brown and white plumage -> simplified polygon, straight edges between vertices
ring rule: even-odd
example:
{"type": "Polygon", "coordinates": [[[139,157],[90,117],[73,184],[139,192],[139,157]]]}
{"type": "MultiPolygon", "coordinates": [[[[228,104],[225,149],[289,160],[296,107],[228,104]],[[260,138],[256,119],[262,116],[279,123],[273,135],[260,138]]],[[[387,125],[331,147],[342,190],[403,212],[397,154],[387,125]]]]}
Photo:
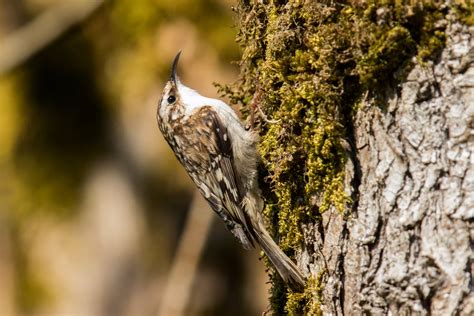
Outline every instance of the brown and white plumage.
{"type": "Polygon", "coordinates": [[[212,208],[224,221],[227,227],[246,249],[251,248],[256,244],[260,245],[284,280],[295,290],[301,290],[304,285],[304,278],[296,266],[283,252],[273,240],[265,228],[261,212],[263,205],[257,179],[257,156],[256,145],[259,137],[253,132],[245,130],[234,111],[222,101],[204,97],[181,83],[176,76],[176,70],[179,57],[179,52],[173,64],[171,77],[164,89],[157,111],[157,117],[159,128],[177,157],[212,208]]]}

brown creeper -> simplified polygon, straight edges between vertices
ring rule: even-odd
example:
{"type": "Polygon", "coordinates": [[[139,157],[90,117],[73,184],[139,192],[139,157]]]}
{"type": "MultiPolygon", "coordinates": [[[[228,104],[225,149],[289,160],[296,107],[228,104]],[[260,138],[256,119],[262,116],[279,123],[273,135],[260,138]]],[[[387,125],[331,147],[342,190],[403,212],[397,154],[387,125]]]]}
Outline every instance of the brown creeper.
{"type": "Polygon", "coordinates": [[[174,59],[170,79],[165,85],[157,111],[158,126],[177,157],[211,207],[223,220],[227,227],[246,249],[258,244],[269,258],[282,278],[294,290],[300,291],[304,286],[304,278],[296,266],[277,245],[265,228],[261,212],[263,205],[257,179],[257,156],[256,145],[259,137],[253,132],[245,130],[234,111],[226,104],[220,100],[203,97],[195,91],[183,85],[179,80],[176,73],[180,52],[174,59]]]}

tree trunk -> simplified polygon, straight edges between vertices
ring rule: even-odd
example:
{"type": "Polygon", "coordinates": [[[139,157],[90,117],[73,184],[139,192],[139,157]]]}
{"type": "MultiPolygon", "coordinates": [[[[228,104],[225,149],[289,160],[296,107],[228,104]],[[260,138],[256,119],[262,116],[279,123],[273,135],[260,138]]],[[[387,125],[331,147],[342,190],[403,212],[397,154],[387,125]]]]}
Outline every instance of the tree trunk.
{"type": "MultiPolygon", "coordinates": [[[[343,265],[334,268],[335,283],[339,283],[342,301],[334,300],[334,291],[328,291],[325,297],[325,311],[332,313],[360,314],[367,312],[375,314],[431,314],[435,315],[474,314],[474,295],[472,291],[474,219],[474,34],[473,29],[451,20],[446,31],[448,41],[439,60],[424,66],[417,64],[389,99],[385,113],[367,100],[355,118],[355,135],[361,178],[358,207],[351,219],[347,221],[348,236],[335,232],[334,236],[342,247],[341,254],[343,265]]],[[[336,221],[328,227],[341,225],[336,221]]]]}
{"type": "Polygon", "coordinates": [[[274,273],[270,272],[272,284],[271,301],[274,314],[299,314],[352,315],[369,314],[474,315],[473,273],[474,203],[474,28],[467,23],[466,14],[472,18],[472,10],[450,2],[421,6],[396,5],[374,6],[350,3],[343,5],[316,3],[312,1],[265,5],[260,1],[241,1],[238,10],[240,21],[240,42],[244,49],[241,64],[241,81],[226,90],[233,101],[250,111],[250,104],[266,114],[257,117],[256,128],[261,136],[260,150],[263,162],[262,186],[266,201],[265,213],[281,246],[309,276],[307,288],[303,294],[289,292],[274,273]]]}

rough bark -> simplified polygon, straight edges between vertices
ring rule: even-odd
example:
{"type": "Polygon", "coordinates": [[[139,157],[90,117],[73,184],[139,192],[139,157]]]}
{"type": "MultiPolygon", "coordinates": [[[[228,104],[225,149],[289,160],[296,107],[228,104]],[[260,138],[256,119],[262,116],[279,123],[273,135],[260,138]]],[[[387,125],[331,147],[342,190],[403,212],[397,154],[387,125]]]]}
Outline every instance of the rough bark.
{"type": "Polygon", "coordinates": [[[264,212],[275,236],[283,250],[294,257],[309,279],[304,293],[293,293],[271,272],[271,303],[274,314],[377,315],[389,314],[449,315],[474,313],[474,296],[472,292],[474,219],[474,28],[465,17],[472,19],[473,9],[453,0],[409,3],[348,1],[343,5],[330,1],[242,1],[237,10],[240,17],[239,41],[244,49],[241,64],[241,78],[238,85],[227,89],[232,100],[250,112],[251,96],[261,96],[259,107],[265,118],[257,120],[256,129],[261,136],[259,147],[266,176],[262,182],[266,205],[264,212]]]}
{"type": "MultiPolygon", "coordinates": [[[[472,315],[474,311],[473,275],[474,193],[474,28],[461,24],[448,15],[447,44],[438,60],[422,65],[416,62],[405,81],[388,93],[386,110],[374,105],[371,99],[366,99],[354,122],[356,158],[349,163],[346,174],[348,187],[359,192],[356,207],[347,221],[334,211],[324,213],[321,227],[310,225],[305,228],[306,247],[314,246],[316,253],[322,254],[309,269],[314,276],[325,266],[329,272],[324,286],[321,309],[324,314],[343,314],[352,315],[367,314],[472,315]],[[352,177],[359,178],[360,186],[351,188],[352,177]]],[[[301,257],[310,262],[306,251],[301,257]]]]}

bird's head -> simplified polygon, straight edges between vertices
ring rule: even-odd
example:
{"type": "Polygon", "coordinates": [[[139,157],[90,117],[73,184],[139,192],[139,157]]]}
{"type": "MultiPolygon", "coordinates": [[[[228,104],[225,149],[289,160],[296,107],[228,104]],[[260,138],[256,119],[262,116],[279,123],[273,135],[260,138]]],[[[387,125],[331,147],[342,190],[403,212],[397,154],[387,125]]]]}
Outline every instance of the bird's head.
{"type": "MultiPolygon", "coordinates": [[[[219,100],[205,97],[201,95],[196,91],[188,87],[181,83],[177,75],[177,71],[178,63],[181,52],[178,52],[174,59],[171,70],[171,75],[164,88],[162,94],[158,107],[157,115],[159,123],[160,122],[172,123],[174,121],[178,121],[184,117],[191,114],[195,110],[203,106],[213,106],[217,108],[224,108],[224,112],[230,109],[226,104],[219,100]]],[[[235,115],[231,109],[232,115],[235,115]]]]}
{"type": "Polygon", "coordinates": [[[165,86],[163,90],[162,95],[158,107],[158,116],[163,119],[168,112],[169,112],[171,108],[181,104],[182,102],[180,92],[180,88],[184,87],[179,80],[177,73],[178,62],[181,52],[180,50],[175,57],[172,66],[171,73],[170,77],[165,86]]]}

